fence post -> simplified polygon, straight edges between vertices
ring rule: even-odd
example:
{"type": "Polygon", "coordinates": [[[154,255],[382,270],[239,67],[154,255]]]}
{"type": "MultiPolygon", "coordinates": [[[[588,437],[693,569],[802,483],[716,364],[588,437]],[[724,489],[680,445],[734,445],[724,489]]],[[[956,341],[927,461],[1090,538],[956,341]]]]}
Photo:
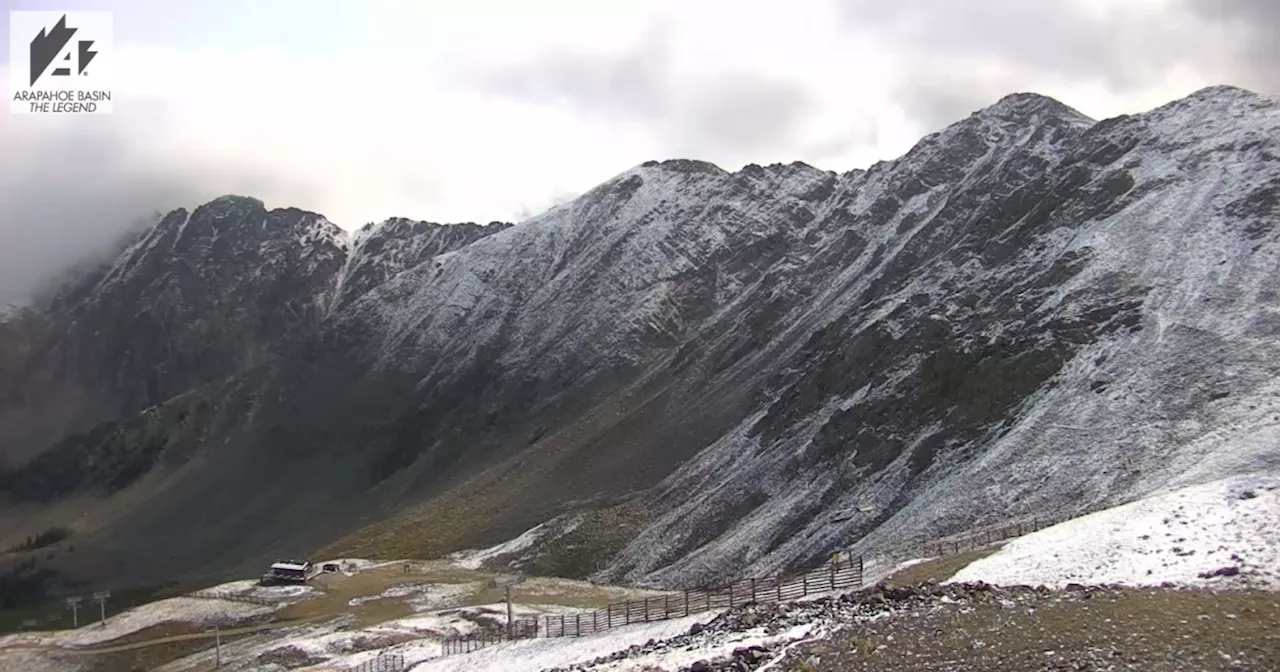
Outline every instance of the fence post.
{"type": "Polygon", "coordinates": [[[575,637],[581,637],[581,613],[575,615],[575,637]]]}
{"type": "Polygon", "coordinates": [[[777,598],[777,601],[780,605],[782,601],[782,587],[784,576],[780,572],[776,577],[775,581],[777,598]]]}
{"type": "Polygon", "coordinates": [[[830,578],[830,582],[831,590],[835,590],[836,586],[836,567],[834,563],[831,565],[830,578]]]}
{"type": "Polygon", "coordinates": [[[751,602],[756,603],[757,599],[756,580],[754,577],[750,579],[751,597],[751,602]]]}
{"type": "Polygon", "coordinates": [[[808,572],[804,572],[802,576],[803,595],[806,596],[808,595],[808,572]]]}
{"type": "Polygon", "coordinates": [[[689,614],[689,591],[686,589],[684,592],[684,615],[686,618],[689,614]]]}

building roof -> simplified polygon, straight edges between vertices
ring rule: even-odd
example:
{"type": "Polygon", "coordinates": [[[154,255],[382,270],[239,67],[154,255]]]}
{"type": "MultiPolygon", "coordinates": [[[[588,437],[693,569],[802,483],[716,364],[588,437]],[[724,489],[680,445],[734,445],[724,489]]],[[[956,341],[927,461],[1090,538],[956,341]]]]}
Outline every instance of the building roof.
{"type": "Polygon", "coordinates": [[[270,567],[274,570],[304,571],[308,568],[309,563],[276,562],[270,567]]]}

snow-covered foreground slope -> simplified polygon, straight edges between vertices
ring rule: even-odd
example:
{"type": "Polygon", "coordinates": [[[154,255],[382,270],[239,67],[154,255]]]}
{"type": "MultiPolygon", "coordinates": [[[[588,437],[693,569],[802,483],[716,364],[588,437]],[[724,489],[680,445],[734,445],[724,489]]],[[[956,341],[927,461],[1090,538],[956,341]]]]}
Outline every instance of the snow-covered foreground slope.
{"type": "Polygon", "coordinates": [[[1274,474],[1230,478],[1185,488],[1074,519],[1009,542],[999,552],[971,564],[950,579],[956,582],[984,581],[1001,585],[1044,585],[1059,588],[1069,583],[1100,584],[1209,586],[1258,587],[1280,590],[1280,475],[1274,474]]]}

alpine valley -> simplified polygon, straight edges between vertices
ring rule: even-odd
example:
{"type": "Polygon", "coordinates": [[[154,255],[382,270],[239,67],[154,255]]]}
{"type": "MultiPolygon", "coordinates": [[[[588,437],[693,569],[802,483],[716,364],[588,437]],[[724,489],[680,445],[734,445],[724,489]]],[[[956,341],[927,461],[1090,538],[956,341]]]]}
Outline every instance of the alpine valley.
{"type": "Polygon", "coordinates": [[[1280,99],[1216,86],[1143,114],[1096,121],[1040,94],[1014,94],[921,141],[902,158],[841,174],[797,163],[726,170],[693,159],[645,163],[520,224],[445,225],[396,219],[348,233],[319,215],[233,195],[166,215],[99,268],[66,284],[54,299],[11,314],[0,328],[0,547],[57,528],[71,535],[52,548],[0,555],[0,564],[39,560],[33,594],[252,576],[278,557],[429,558],[517,539],[496,561],[540,574],[674,588],[806,566],[845,548],[867,553],[1029,516],[1067,516],[1122,504],[1168,489],[1280,468],[1280,99]]]}

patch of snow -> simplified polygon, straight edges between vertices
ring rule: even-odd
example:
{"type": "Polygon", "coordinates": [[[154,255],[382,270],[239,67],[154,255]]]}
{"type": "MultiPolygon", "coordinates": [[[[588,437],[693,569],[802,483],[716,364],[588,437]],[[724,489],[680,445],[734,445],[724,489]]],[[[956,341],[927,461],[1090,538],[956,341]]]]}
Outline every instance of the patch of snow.
{"type": "Polygon", "coordinates": [[[1071,520],[1009,542],[1001,551],[970,564],[950,579],[955,582],[980,580],[999,585],[1022,584],[1061,587],[1068,583],[1097,584],[1158,585],[1167,582],[1182,586],[1251,586],[1280,589],[1280,473],[1228,478],[1161,494],[1071,520]],[[1226,568],[1239,575],[1213,576],[1213,572],[1226,568]]]}
{"type": "Polygon", "coordinates": [[[595,584],[583,581],[552,577],[533,577],[517,586],[517,596],[522,599],[536,596],[545,597],[551,602],[558,596],[562,596],[580,594],[584,591],[591,591],[597,594],[607,594],[609,600],[613,602],[641,599],[671,594],[667,591],[611,585],[595,584]]]}
{"type": "Polygon", "coordinates": [[[485,561],[499,556],[517,553],[534,545],[547,531],[546,524],[539,524],[513,539],[489,548],[476,550],[465,550],[454,553],[449,556],[457,566],[467,569],[476,570],[480,569],[485,561]]]}
{"type": "MultiPolygon", "coordinates": [[[[377,657],[378,653],[403,655],[406,663],[416,672],[532,672],[589,661],[626,649],[633,645],[642,645],[652,639],[661,640],[686,633],[693,624],[709,622],[720,612],[707,612],[683,618],[658,623],[620,627],[604,633],[576,638],[543,638],[503,643],[467,654],[441,657],[439,641],[413,642],[341,660],[341,665],[352,667],[377,657]]],[[[338,661],[332,661],[313,670],[333,669],[338,661]]]]}
{"type": "Polygon", "coordinates": [[[735,649],[757,646],[768,647],[805,638],[820,628],[819,623],[806,623],[771,635],[766,633],[766,628],[758,628],[737,632],[723,633],[723,637],[716,637],[697,646],[676,648],[592,666],[587,669],[605,672],[654,672],[658,670],[673,672],[686,668],[698,661],[730,656],[735,649]]]}
{"type": "Polygon", "coordinates": [[[379,632],[407,632],[423,638],[432,637],[436,638],[465,636],[474,633],[479,627],[475,621],[465,617],[463,610],[440,613],[423,614],[407,618],[387,622],[374,627],[370,631],[379,632]]]}
{"type": "Polygon", "coordinates": [[[415,613],[445,608],[453,606],[460,600],[475,593],[482,584],[475,582],[458,584],[420,583],[400,583],[388,588],[378,595],[353,598],[348,602],[349,606],[358,606],[365,603],[386,599],[409,598],[404,600],[415,613]]]}
{"type": "Polygon", "coordinates": [[[57,646],[68,647],[86,646],[120,638],[147,628],[167,623],[187,623],[202,627],[211,627],[216,623],[225,625],[273,612],[271,607],[228,601],[179,597],[159,601],[131,609],[106,619],[105,624],[94,622],[60,636],[56,640],[57,646]]]}
{"type": "Polygon", "coordinates": [[[314,564],[321,566],[328,564],[335,564],[339,566],[340,572],[346,576],[352,576],[361,572],[397,564],[403,564],[404,560],[380,561],[356,558],[343,558],[326,560],[314,564]]]}
{"type": "Polygon", "coordinates": [[[863,586],[874,585],[885,579],[913,566],[930,560],[930,558],[914,558],[895,563],[891,557],[881,557],[865,560],[863,571],[863,586]]]}
{"type": "Polygon", "coordinates": [[[264,599],[280,603],[281,605],[319,596],[320,591],[309,585],[260,586],[256,580],[241,580],[222,584],[210,588],[202,592],[210,593],[252,597],[264,599]]]}

